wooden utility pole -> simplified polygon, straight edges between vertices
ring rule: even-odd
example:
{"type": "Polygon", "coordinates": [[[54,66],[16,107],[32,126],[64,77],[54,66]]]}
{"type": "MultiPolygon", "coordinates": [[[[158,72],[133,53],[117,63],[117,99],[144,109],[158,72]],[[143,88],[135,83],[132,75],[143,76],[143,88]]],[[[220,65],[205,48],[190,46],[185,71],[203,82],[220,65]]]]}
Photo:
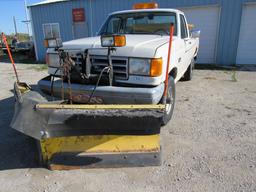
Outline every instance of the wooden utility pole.
{"type": "Polygon", "coordinates": [[[27,2],[28,1],[24,0],[25,11],[26,21],[24,21],[27,26],[28,35],[30,36],[30,31],[29,27],[30,21],[28,20],[29,16],[28,15],[27,2]]]}
{"type": "Polygon", "coordinates": [[[15,31],[15,35],[19,34],[17,32],[16,20],[14,15],[13,18],[13,19],[15,31]]]}

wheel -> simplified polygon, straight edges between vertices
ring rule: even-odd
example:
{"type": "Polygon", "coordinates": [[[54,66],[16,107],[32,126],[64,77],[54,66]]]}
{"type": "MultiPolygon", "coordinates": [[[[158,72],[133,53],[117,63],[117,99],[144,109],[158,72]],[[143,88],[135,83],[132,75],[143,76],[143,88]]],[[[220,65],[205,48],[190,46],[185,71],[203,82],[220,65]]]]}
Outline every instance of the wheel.
{"type": "Polygon", "coordinates": [[[173,77],[170,76],[169,79],[168,85],[167,96],[166,107],[164,115],[162,119],[162,125],[166,125],[171,119],[172,117],[175,104],[175,94],[176,96],[175,83],[173,77]]]}
{"type": "Polygon", "coordinates": [[[192,59],[192,60],[183,77],[182,80],[186,81],[190,81],[192,79],[193,73],[194,63],[194,59],[192,59]]]}

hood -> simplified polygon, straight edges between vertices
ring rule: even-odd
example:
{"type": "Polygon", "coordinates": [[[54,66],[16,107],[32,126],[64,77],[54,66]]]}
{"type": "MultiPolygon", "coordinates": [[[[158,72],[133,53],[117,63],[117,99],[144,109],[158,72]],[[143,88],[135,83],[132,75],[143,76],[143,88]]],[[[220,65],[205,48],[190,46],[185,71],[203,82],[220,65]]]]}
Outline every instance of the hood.
{"type": "MultiPolygon", "coordinates": [[[[169,41],[169,36],[151,35],[126,35],[126,46],[122,47],[118,47],[112,54],[113,56],[128,57],[138,57],[151,58],[155,56],[156,50],[158,48],[169,41]]],[[[96,49],[92,49],[90,50],[90,54],[95,55],[107,55],[107,50],[106,48],[102,48],[101,45],[100,36],[95,36],[97,37],[92,37],[74,40],[63,43],[63,49],[68,51],[69,50],[83,50],[93,48],[98,48],[96,49]]]]}

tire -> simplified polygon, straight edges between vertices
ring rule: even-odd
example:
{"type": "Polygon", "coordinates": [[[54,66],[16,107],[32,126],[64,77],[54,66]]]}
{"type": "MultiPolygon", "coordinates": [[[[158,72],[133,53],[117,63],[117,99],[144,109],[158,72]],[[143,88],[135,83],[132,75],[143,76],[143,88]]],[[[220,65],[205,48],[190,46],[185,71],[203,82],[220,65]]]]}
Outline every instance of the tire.
{"type": "Polygon", "coordinates": [[[188,81],[192,80],[194,65],[194,59],[192,59],[192,60],[184,75],[182,79],[184,81],[188,81]]]}
{"type": "Polygon", "coordinates": [[[165,125],[170,121],[172,117],[175,104],[175,94],[176,96],[175,83],[173,77],[170,76],[169,79],[168,86],[167,99],[166,103],[167,103],[164,115],[162,119],[161,125],[165,125]]]}

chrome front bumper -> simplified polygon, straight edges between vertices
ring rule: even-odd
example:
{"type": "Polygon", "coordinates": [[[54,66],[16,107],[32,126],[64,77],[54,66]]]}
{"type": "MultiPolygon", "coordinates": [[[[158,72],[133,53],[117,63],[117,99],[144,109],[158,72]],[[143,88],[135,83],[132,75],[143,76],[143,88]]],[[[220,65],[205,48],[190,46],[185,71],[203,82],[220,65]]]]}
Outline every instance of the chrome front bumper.
{"type": "MultiPolygon", "coordinates": [[[[164,85],[163,83],[157,86],[149,88],[141,87],[130,87],[108,86],[98,86],[94,94],[94,98],[99,98],[105,104],[158,104],[162,97],[164,89],[164,85]]],[[[57,80],[53,83],[53,87],[51,89],[51,81],[49,80],[43,79],[38,82],[38,84],[41,90],[45,93],[50,95],[52,90],[53,97],[61,98],[62,89],[61,91],[62,84],[61,80],[57,80]]],[[[75,84],[71,84],[72,96],[81,98],[90,96],[94,88],[94,85],[75,84]]],[[[67,83],[63,83],[65,99],[69,97],[69,86],[67,83]]]]}

